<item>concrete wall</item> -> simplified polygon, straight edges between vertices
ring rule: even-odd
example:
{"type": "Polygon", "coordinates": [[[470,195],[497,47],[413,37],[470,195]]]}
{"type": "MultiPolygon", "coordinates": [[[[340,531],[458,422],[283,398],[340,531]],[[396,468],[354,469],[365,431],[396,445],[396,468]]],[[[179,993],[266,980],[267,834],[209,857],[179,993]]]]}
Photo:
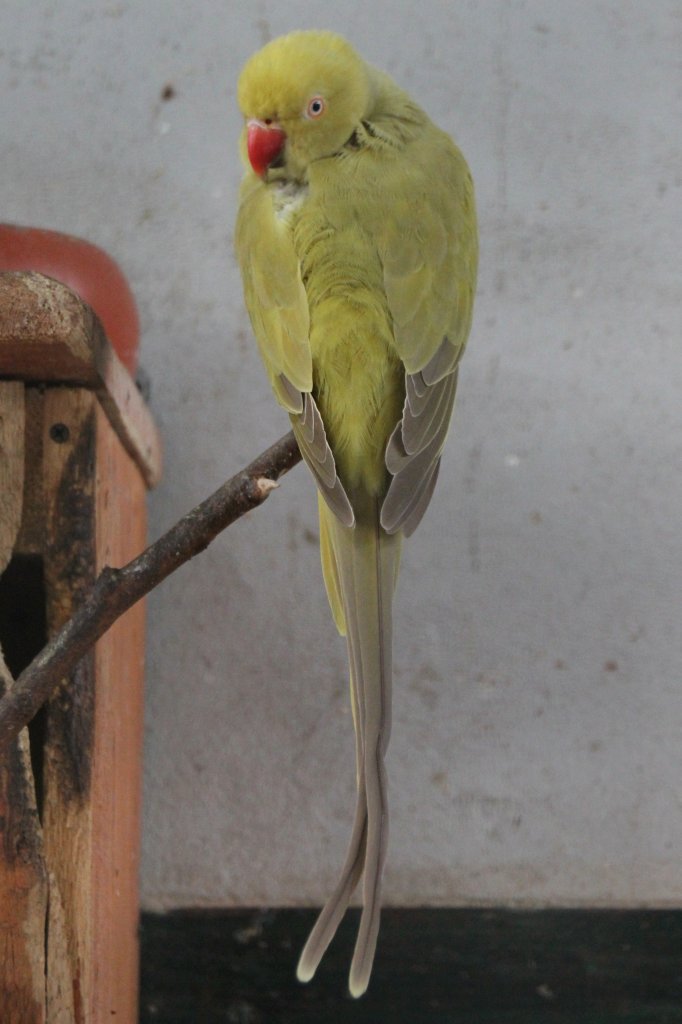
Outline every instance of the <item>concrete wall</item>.
{"type": "MultiPolygon", "coordinates": [[[[462,372],[455,422],[433,508],[406,550],[396,609],[395,723],[389,758],[392,826],[386,897],[395,903],[482,901],[620,904],[680,902],[682,697],[680,693],[681,449],[680,261],[682,9],[678,0],[465,0],[405,5],[378,0],[230,3],[5,0],[0,7],[0,217],[60,229],[97,241],[121,262],[137,294],[143,325],[142,362],[153,378],[153,407],[166,440],[166,476],[151,500],[151,533],[155,536],[288,427],[269,392],[249,331],[231,246],[238,183],[236,78],[245,58],[269,38],[295,27],[329,27],[345,32],[369,59],[392,73],[462,145],[477,181],[482,240],[481,277],[474,331],[462,372]]],[[[315,497],[308,474],[299,466],[265,507],[240,522],[150,599],[143,895],[146,905],[316,903],[329,888],[345,849],[353,808],[353,755],[344,648],[329,620],[318,564],[315,497]]]]}

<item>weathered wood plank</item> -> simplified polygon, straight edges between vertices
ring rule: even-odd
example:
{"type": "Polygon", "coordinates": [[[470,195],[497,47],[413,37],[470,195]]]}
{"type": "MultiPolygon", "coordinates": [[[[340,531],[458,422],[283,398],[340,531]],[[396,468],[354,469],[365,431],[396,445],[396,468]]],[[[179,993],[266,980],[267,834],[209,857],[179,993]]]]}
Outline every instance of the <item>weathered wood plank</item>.
{"type": "Polygon", "coordinates": [[[12,556],[14,546],[22,520],[25,452],[24,445],[25,421],[24,386],[22,382],[0,381],[0,575],[3,573],[12,556]]]}
{"type": "MultiPolygon", "coordinates": [[[[48,1003],[51,1015],[73,1013],[74,1024],[91,1024],[87,1009],[93,998],[93,922],[92,843],[93,815],[91,781],[94,736],[95,661],[93,651],[81,661],[66,684],[47,705],[44,754],[44,834],[46,863],[61,898],[50,903],[47,950],[48,1003]],[[66,959],[69,985],[65,983],[62,965],[66,959]]],[[[41,410],[45,525],[44,564],[48,631],[52,633],[70,618],[96,574],[95,504],[96,398],[84,388],[63,388],[45,390],[41,410]]]]}
{"type": "Polygon", "coordinates": [[[21,525],[14,547],[14,554],[41,556],[44,544],[45,528],[42,451],[43,437],[42,417],[43,413],[43,392],[35,387],[26,387],[24,391],[25,399],[25,411],[23,509],[21,525]]]}
{"type": "Polygon", "coordinates": [[[94,312],[63,284],[37,273],[29,272],[1,272],[0,277],[0,375],[28,381],[57,381],[77,383],[93,388],[99,384],[97,364],[101,356],[98,350],[105,345],[104,335],[98,330],[94,312]]]}
{"type": "Polygon", "coordinates": [[[159,435],[148,408],[131,378],[107,340],[100,322],[90,307],[65,285],[37,273],[23,272],[0,272],[0,376],[31,382],[77,384],[95,391],[122,443],[136,462],[149,488],[160,480],[162,455],[159,435]]]}
{"type": "MultiPolygon", "coordinates": [[[[138,885],[142,754],[145,605],[142,600],[121,617],[97,644],[95,649],[96,703],[91,800],[98,813],[93,826],[93,855],[92,878],[94,925],[93,955],[97,970],[91,1021],[137,1021],[138,983],[138,934],[139,916],[138,885]]],[[[142,551],[146,543],[146,487],[135,464],[123,448],[101,409],[97,410],[97,430],[95,511],[96,515],[96,570],[101,571],[107,565],[119,568],[142,551]]]]}
{"type": "MultiPolygon", "coordinates": [[[[142,601],[120,619],[80,664],[65,688],[48,704],[45,767],[45,825],[47,862],[54,875],[64,903],[55,909],[63,911],[73,994],[75,1024],[103,1024],[113,1019],[130,1024],[136,1019],[138,963],[138,870],[144,639],[144,605],[142,601]]],[[[85,591],[105,564],[120,566],[138,554],[146,544],[145,484],[134,461],[129,456],[93,394],[82,388],[49,389],[44,395],[43,448],[46,519],[45,569],[50,633],[70,617],[85,591]]],[[[53,986],[53,948],[56,958],[54,979],[61,951],[48,941],[48,999],[55,1008],[65,989],[60,980],[59,995],[53,986]]],[[[57,924],[51,917],[49,935],[57,924]]]]}
{"type": "MultiPolygon", "coordinates": [[[[41,832],[36,809],[27,730],[23,730],[6,759],[0,762],[0,1021],[15,1024],[44,1024],[46,1007],[44,938],[48,896],[46,874],[42,855],[41,832]]],[[[0,653],[0,691],[7,685],[9,674],[0,653]]]]}
{"type": "MultiPolygon", "coordinates": [[[[137,1019],[139,822],[144,638],[144,607],[142,602],[128,612],[79,664],[44,710],[44,738],[33,733],[43,821],[41,832],[26,733],[0,767],[0,1024],[135,1024],[137,1019]]],[[[104,564],[122,565],[141,552],[146,540],[145,484],[154,484],[160,472],[160,447],[156,429],[133,381],[118,361],[92,311],[64,286],[35,274],[0,274],[0,379],[0,411],[0,571],[15,550],[44,577],[46,628],[51,635],[70,618],[104,564]]],[[[21,574],[20,558],[11,564],[21,574]]]]}
{"type": "MultiPolygon", "coordinates": [[[[23,730],[0,765],[0,1021],[15,1024],[44,1024],[46,1010],[44,937],[48,895],[40,825],[37,812],[27,729],[23,730]]],[[[22,516],[24,465],[24,387],[22,383],[0,382],[0,575],[4,572],[11,559],[22,516]]],[[[12,686],[12,680],[0,647],[0,694],[12,686]]]]}

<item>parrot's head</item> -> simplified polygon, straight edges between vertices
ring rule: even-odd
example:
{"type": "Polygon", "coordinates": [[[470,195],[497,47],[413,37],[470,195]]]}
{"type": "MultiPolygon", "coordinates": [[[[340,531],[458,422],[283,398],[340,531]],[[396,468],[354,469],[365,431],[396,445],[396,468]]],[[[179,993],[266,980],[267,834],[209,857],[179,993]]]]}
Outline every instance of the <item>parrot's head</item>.
{"type": "Polygon", "coordinates": [[[283,169],[285,177],[304,179],[310,162],[332,155],[348,140],[357,124],[368,111],[372,90],[367,66],[342,37],[326,31],[300,31],[275,39],[251,57],[242,71],[238,86],[238,102],[245,121],[244,136],[248,160],[256,175],[265,176],[269,169],[283,169]]]}

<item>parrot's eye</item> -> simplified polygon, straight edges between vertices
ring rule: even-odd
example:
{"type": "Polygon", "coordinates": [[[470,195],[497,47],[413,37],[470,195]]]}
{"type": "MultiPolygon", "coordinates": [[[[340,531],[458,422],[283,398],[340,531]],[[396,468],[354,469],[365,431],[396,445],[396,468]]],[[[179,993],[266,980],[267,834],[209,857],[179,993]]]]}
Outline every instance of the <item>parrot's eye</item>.
{"type": "Polygon", "coordinates": [[[321,96],[318,95],[311,98],[308,103],[305,112],[305,116],[310,119],[315,119],[320,117],[325,112],[326,106],[325,99],[321,96]]]}

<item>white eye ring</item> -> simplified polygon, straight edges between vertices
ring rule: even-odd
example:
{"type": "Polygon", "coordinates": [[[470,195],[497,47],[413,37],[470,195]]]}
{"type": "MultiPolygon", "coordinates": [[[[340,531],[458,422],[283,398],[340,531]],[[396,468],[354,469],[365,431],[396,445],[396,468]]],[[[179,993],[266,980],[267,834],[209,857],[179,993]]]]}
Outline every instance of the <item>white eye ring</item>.
{"type": "Polygon", "coordinates": [[[305,112],[305,117],[309,119],[316,119],[323,115],[326,109],[326,104],[324,98],[320,95],[314,95],[308,102],[305,112]]]}

